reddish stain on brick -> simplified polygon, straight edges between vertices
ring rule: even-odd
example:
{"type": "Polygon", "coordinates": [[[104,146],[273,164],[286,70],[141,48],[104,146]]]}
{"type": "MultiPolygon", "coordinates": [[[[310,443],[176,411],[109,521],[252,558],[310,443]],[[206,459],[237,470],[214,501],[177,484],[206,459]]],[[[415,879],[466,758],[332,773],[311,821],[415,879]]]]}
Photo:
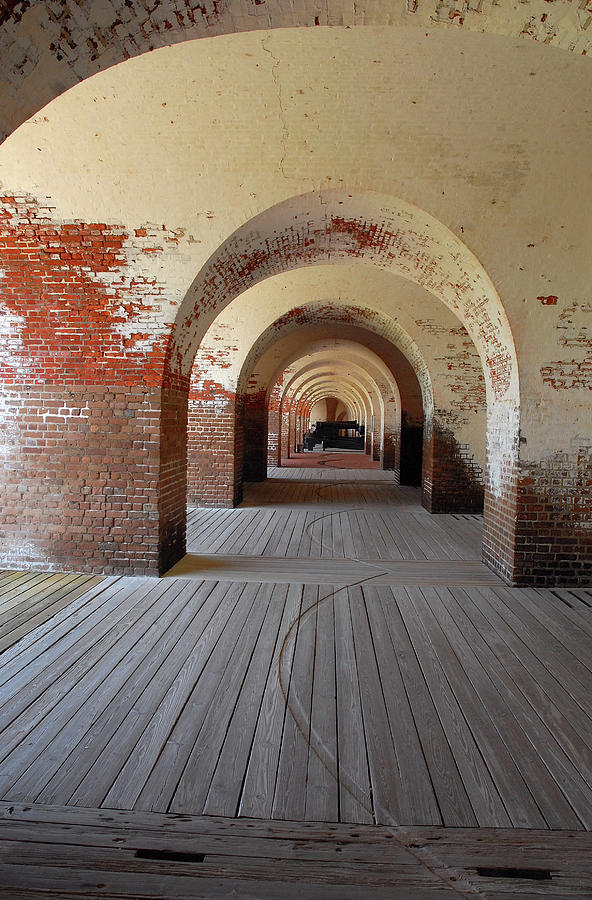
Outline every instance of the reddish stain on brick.
{"type": "Polygon", "coordinates": [[[4,275],[0,286],[4,309],[17,318],[19,346],[10,347],[10,359],[1,372],[5,383],[20,383],[24,371],[29,381],[75,384],[86,381],[92,383],[157,384],[161,382],[164,347],[169,335],[156,333],[149,320],[154,298],[162,294],[162,289],[153,278],[126,275],[129,234],[125,229],[103,223],[56,222],[51,208],[41,206],[29,197],[4,196],[2,200],[3,215],[0,219],[0,253],[4,275]],[[152,345],[146,353],[145,342],[150,339],[152,345]],[[129,328],[138,321],[138,329],[129,328]]]}
{"type": "Polygon", "coordinates": [[[571,360],[563,360],[555,361],[545,366],[541,367],[540,372],[544,382],[558,391],[579,389],[592,390],[592,356],[581,361],[571,360]]]}
{"type": "Polygon", "coordinates": [[[542,380],[556,390],[592,390],[592,330],[589,317],[592,313],[592,304],[588,301],[583,302],[576,300],[561,310],[555,326],[559,337],[559,342],[565,350],[565,358],[553,360],[540,368],[542,380]]]}

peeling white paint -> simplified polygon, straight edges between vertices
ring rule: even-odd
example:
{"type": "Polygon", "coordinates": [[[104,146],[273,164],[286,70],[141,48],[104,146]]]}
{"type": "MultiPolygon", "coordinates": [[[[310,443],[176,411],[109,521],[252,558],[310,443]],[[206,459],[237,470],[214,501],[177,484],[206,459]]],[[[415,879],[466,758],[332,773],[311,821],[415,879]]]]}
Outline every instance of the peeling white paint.
{"type": "Polygon", "coordinates": [[[26,376],[30,371],[30,365],[28,359],[22,355],[24,347],[22,336],[22,329],[25,324],[24,317],[11,312],[4,308],[0,307],[0,367],[20,376],[26,376]]]}
{"type": "Polygon", "coordinates": [[[497,499],[502,498],[504,485],[508,485],[508,479],[517,464],[519,453],[519,408],[517,403],[510,399],[503,401],[493,401],[488,407],[487,432],[487,462],[488,482],[491,493],[497,499]]]}

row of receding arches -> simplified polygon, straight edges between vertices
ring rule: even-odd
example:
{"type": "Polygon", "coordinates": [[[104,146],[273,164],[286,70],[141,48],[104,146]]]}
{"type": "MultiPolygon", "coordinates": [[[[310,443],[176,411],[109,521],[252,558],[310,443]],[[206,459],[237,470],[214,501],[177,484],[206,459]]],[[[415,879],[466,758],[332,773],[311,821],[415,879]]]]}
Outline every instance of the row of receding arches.
{"type": "MultiPolygon", "coordinates": [[[[544,48],[522,17],[536,10],[552,42],[579,51],[592,33],[572,3],[531,0],[511,11],[492,3],[467,12],[465,24],[440,21],[428,4],[401,8],[400,24],[436,23],[428,29],[281,29],[266,35],[231,34],[246,29],[233,0],[164,26],[162,17],[180,5],[164,2],[140,30],[135,10],[97,39],[90,0],[81,0],[74,23],[66,3],[58,27],[49,1],[3,12],[0,73],[9,100],[0,114],[2,134],[75,82],[130,55],[139,56],[66,92],[2,144],[0,235],[8,252],[0,259],[3,465],[6,471],[5,561],[77,568],[81,561],[93,571],[161,572],[184,551],[187,480],[208,499],[237,502],[244,479],[258,476],[269,456],[270,406],[288,409],[288,431],[278,430],[278,444],[294,444],[311,401],[338,395],[369,422],[369,450],[388,462],[392,433],[412,422],[423,427],[423,498],[433,511],[472,500],[477,487],[484,495],[486,559],[509,579],[551,584],[566,570],[579,584],[590,570],[589,307],[587,300],[589,210],[578,201],[587,191],[588,120],[581,116],[589,74],[586,61],[544,48]],[[382,361],[323,358],[330,339],[359,345],[382,361]],[[140,525],[121,519],[122,508],[139,515],[140,525]],[[62,422],[52,422],[49,408],[65,409],[62,422]],[[148,55],[142,51],[166,43],[180,43],[148,55]],[[216,32],[213,41],[181,41],[216,32]],[[79,548],[72,525],[89,540],[79,548]]],[[[250,28],[287,25],[284,11],[265,7],[250,28]]],[[[352,11],[338,0],[327,8],[327,21],[343,22],[352,11]]],[[[317,12],[305,8],[288,14],[289,24],[311,24],[317,12]]],[[[392,9],[379,4],[363,20],[393,22],[392,9]]]]}
{"type": "MultiPolygon", "coordinates": [[[[440,223],[418,210],[391,198],[368,195],[353,197],[334,192],[320,197],[313,194],[287,201],[245,225],[218,249],[195,281],[179,311],[166,361],[176,380],[172,393],[176,397],[179,378],[189,382],[189,502],[234,504],[241,499],[242,481],[266,477],[270,401],[281,380],[280,414],[310,390],[311,400],[341,390],[343,399],[364,409],[369,422],[375,409],[372,443],[387,459],[394,468],[401,446],[401,427],[404,421],[423,425],[423,503],[434,511],[476,509],[487,485],[486,517],[493,530],[504,490],[498,470],[511,468],[517,437],[518,378],[513,342],[504,309],[486,273],[465,246],[440,223]],[[223,332],[226,346],[233,346],[245,324],[239,315],[232,316],[232,304],[239,298],[248,303],[248,290],[279,275],[312,266],[338,268],[353,261],[389,270],[421,285],[451,310],[461,340],[473,345],[473,355],[467,355],[466,372],[477,370],[487,397],[490,444],[488,485],[482,460],[475,461],[447,425],[453,410],[442,408],[438,395],[443,383],[433,381],[421,350],[392,315],[338,301],[307,304],[288,309],[262,331],[242,357],[242,364],[223,362],[215,341],[223,332]],[[323,365],[330,343],[336,339],[348,341],[340,362],[323,365]]],[[[473,408],[472,430],[485,430],[483,402],[473,408]]],[[[451,329],[443,328],[444,368],[448,367],[451,329]]],[[[395,296],[385,304],[396,310],[395,296]]],[[[287,441],[294,443],[289,424],[287,441]]],[[[494,548],[489,561],[497,564],[494,548]]]]}
{"type": "Polygon", "coordinates": [[[398,481],[417,484],[421,468],[421,444],[416,441],[423,422],[423,405],[420,385],[412,366],[398,348],[384,336],[388,317],[376,317],[373,331],[355,324],[356,310],[333,305],[331,322],[315,317],[315,308],[303,308],[285,324],[283,332],[275,327],[276,341],[268,346],[269,334],[265,334],[251,350],[239,376],[235,392],[218,392],[218,403],[225,393],[234,399],[235,419],[227,421],[227,427],[244,436],[234,441],[229,450],[232,455],[238,443],[246,447],[241,464],[230,468],[225,457],[218,452],[212,454],[210,465],[204,466],[204,449],[215,442],[214,434],[220,430],[220,405],[210,433],[204,441],[204,403],[200,388],[215,377],[215,362],[204,365],[209,355],[208,349],[199,350],[194,376],[194,388],[190,396],[189,461],[189,502],[202,505],[231,504],[240,500],[242,482],[265,479],[267,465],[279,465],[302,441],[304,432],[315,417],[353,419],[365,426],[365,451],[384,468],[394,470],[398,481]],[[310,319],[307,328],[300,324],[304,315],[310,319]],[[224,472],[232,477],[225,482],[224,472]]]}

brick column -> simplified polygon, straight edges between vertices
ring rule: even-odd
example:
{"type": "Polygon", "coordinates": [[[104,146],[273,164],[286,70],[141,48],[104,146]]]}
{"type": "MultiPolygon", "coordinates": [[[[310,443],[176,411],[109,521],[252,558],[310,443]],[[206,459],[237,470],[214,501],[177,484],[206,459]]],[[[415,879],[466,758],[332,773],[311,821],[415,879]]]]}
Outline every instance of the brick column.
{"type": "Polygon", "coordinates": [[[381,462],[382,453],[381,440],[382,424],[379,417],[375,414],[374,421],[374,426],[372,440],[372,459],[375,461],[381,462]]]}
{"type": "Polygon", "coordinates": [[[237,410],[235,396],[212,382],[200,383],[199,378],[194,375],[191,382],[188,407],[187,454],[187,501],[189,505],[212,507],[233,507],[240,492],[236,483],[235,470],[237,464],[235,443],[237,410]]]}
{"type": "Polygon", "coordinates": [[[289,452],[290,426],[290,417],[289,410],[283,405],[280,414],[281,423],[280,434],[280,439],[281,453],[283,458],[288,458],[290,454],[289,452]]]}
{"type": "Polygon", "coordinates": [[[422,505],[432,513],[477,513],[483,510],[484,487],[481,467],[476,464],[468,447],[462,445],[455,438],[451,430],[444,427],[434,420],[424,433],[423,458],[423,486],[422,505]]]}
{"type": "Polygon", "coordinates": [[[244,443],[248,451],[244,456],[243,476],[245,481],[255,482],[265,480],[267,476],[267,415],[265,390],[252,394],[247,394],[244,399],[243,420],[244,443]]]}
{"type": "Polygon", "coordinates": [[[275,387],[270,396],[268,406],[268,464],[274,466],[281,466],[281,427],[280,406],[282,387],[282,382],[279,382],[275,387]]]}
{"type": "Polygon", "coordinates": [[[484,560],[509,583],[520,585],[547,586],[590,586],[592,582],[592,446],[583,444],[571,452],[556,452],[537,462],[519,461],[504,476],[501,489],[495,497],[491,490],[486,491],[484,533],[484,560]]]}
{"type": "Polygon", "coordinates": [[[23,389],[3,387],[0,409],[4,429],[0,452],[0,477],[2,484],[2,503],[0,509],[0,564],[7,568],[29,568],[47,571],[73,571],[114,574],[158,575],[161,538],[159,522],[160,496],[159,429],[160,421],[160,390],[79,384],[75,387],[48,383],[23,389]]]}

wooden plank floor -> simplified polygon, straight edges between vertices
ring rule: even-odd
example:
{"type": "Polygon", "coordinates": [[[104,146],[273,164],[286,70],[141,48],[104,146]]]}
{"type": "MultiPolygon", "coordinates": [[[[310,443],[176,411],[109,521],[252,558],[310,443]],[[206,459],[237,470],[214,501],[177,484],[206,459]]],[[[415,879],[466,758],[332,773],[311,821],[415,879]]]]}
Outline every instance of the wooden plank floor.
{"type": "MultiPolygon", "coordinates": [[[[323,465],[320,466],[317,461],[312,467],[296,465],[300,461],[293,456],[290,460],[290,465],[281,467],[273,466],[268,467],[268,478],[292,479],[297,481],[308,480],[341,480],[348,478],[353,481],[383,481],[391,483],[395,482],[394,472],[390,470],[383,470],[377,467],[354,468],[350,466],[344,468],[339,465],[341,454],[327,453],[322,455],[323,465]]],[[[357,454],[352,454],[350,460],[353,464],[353,457],[359,458],[357,454]]],[[[317,458],[321,455],[315,454],[317,458]]]]}
{"type": "Polygon", "coordinates": [[[194,554],[266,557],[407,560],[480,560],[482,516],[473,515],[431,515],[420,506],[420,489],[396,485],[391,479],[366,481],[367,474],[390,475],[379,470],[341,470],[329,472],[336,480],[318,480],[326,471],[315,469],[281,469],[282,477],[247,486],[242,504],[236,509],[190,508],[188,517],[187,551],[194,554]],[[289,472],[292,478],[284,478],[283,472],[289,472]]]}
{"type": "Polygon", "coordinates": [[[102,577],[76,574],[57,574],[0,571],[0,654],[38,625],[45,622],[101,581],[102,577]]]}
{"type": "Polygon", "coordinates": [[[419,506],[417,491],[364,477],[320,483],[291,469],[292,478],[252,486],[240,510],[191,510],[192,553],[178,571],[162,579],[0,573],[0,763],[0,851],[9,897],[51,897],[278,897],[426,897],[589,896],[589,867],[572,848],[589,847],[592,818],[592,590],[509,589],[479,563],[479,516],[430,516],[419,506]],[[170,860],[140,860],[131,852],[112,854],[112,842],[149,848],[190,816],[208,863],[170,870],[170,860]],[[405,833],[414,861],[375,857],[369,837],[360,856],[346,857],[352,838],[366,841],[366,827],[379,843],[405,833]],[[546,872],[543,885],[524,876],[476,875],[476,858],[496,869],[539,864],[546,872]],[[233,835],[243,842],[258,827],[268,846],[212,852],[233,835]],[[451,853],[434,864],[434,847],[451,853]],[[453,880],[440,877],[460,864],[453,880]],[[23,824],[37,815],[34,833],[23,824]]]}
{"type": "Polygon", "coordinates": [[[382,585],[340,586],[106,578],[0,656],[0,797],[7,801],[276,819],[369,822],[386,824],[581,829],[592,827],[592,731],[590,593],[581,601],[572,594],[569,606],[552,591],[523,591],[508,588],[382,585]]]}
{"type": "Polygon", "coordinates": [[[0,804],[0,865],[2,869],[2,896],[13,898],[132,898],[136,900],[192,900],[236,897],[240,900],[276,900],[281,897],[308,900],[409,900],[432,900],[476,897],[497,900],[514,896],[531,898],[590,897],[592,893],[592,834],[579,832],[519,831],[508,829],[385,828],[363,825],[352,826],[163,815],[155,813],[106,811],[65,807],[31,806],[0,804]]]}
{"type": "Polygon", "coordinates": [[[308,559],[304,560],[276,557],[266,557],[263,565],[260,557],[216,554],[188,554],[170,570],[165,577],[197,578],[207,580],[235,580],[247,582],[270,583],[274,582],[330,585],[337,581],[358,582],[371,578],[373,584],[490,585],[502,584],[500,579],[481,562],[474,560],[411,560],[355,560],[339,558],[308,559]]]}

